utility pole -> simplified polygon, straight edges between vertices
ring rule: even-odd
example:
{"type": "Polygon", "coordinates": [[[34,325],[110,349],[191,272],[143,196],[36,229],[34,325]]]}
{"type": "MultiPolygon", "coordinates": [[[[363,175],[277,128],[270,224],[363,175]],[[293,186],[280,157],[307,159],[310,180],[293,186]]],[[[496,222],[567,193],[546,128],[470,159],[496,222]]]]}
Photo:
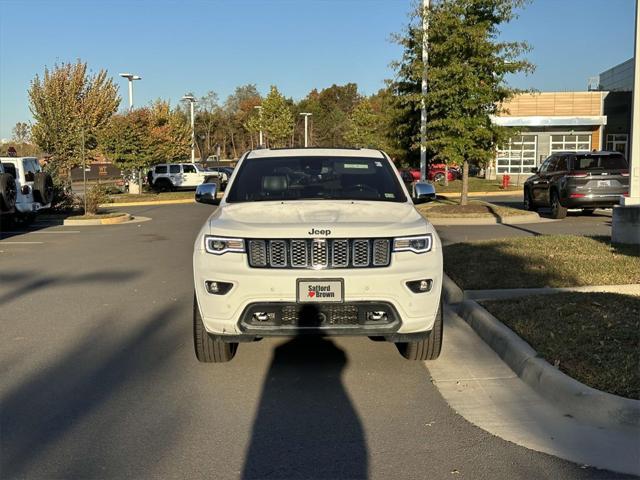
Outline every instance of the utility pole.
{"type": "Polygon", "coordinates": [[[182,100],[190,101],[190,109],[191,131],[191,163],[195,163],[195,123],[194,110],[194,106],[196,102],[196,98],[192,95],[188,94],[182,97],[182,100]]]}
{"type": "Polygon", "coordinates": [[[312,115],[312,113],[304,112],[300,113],[300,115],[305,117],[304,118],[304,147],[307,148],[308,146],[308,117],[312,115]]]}
{"type": "MultiPolygon", "coordinates": [[[[422,81],[421,117],[420,136],[420,180],[425,182],[427,165],[426,156],[426,133],[427,115],[425,97],[428,91],[427,75],[428,55],[428,21],[427,16],[430,6],[430,0],[422,0],[422,25],[423,29],[422,50],[422,60],[423,64],[422,81]]],[[[445,176],[448,174],[445,171],[445,176]]]]}
{"type": "Polygon", "coordinates": [[[263,107],[259,105],[257,105],[253,107],[259,111],[259,147],[263,147],[263,132],[262,115],[262,111],[263,107]]]}

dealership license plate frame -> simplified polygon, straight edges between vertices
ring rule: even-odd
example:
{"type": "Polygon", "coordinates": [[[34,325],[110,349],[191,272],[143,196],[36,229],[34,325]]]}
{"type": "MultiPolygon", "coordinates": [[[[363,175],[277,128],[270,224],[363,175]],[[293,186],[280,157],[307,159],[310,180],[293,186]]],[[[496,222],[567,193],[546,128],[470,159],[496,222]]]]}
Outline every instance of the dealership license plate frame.
{"type": "Polygon", "coordinates": [[[303,304],[315,304],[338,303],[344,303],[344,278],[298,278],[296,282],[296,302],[303,304]],[[339,298],[335,299],[321,299],[317,297],[311,299],[305,298],[301,294],[301,288],[305,288],[305,292],[309,292],[308,287],[309,283],[315,283],[320,285],[325,284],[338,284],[339,286],[338,290],[339,294],[339,298]]]}

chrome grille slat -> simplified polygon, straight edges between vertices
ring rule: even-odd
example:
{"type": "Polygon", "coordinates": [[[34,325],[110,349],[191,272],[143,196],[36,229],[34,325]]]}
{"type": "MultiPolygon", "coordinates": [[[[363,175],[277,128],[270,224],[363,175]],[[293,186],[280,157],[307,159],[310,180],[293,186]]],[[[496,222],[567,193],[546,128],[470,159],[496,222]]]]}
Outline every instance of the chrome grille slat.
{"type": "Polygon", "coordinates": [[[311,260],[311,266],[314,268],[326,268],[328,265],[327,241],[323,239],[313,239],[312,242],[311,253],[312,251],[311,260]]]}
{"type": "Polygon", "coordinates": [[[389,266],[391,259],[391,249],[392,243],[389,238],[359,239],[317,239],[274,239],[270,240],[254,239],[247,239],[249,266],[256,268],[288,268],[311,269],[368,268],[389,266]]]}
{"type": "Polygon", "coordinates": [[[290,259],[291,266],[295,268],[305,268],[309,265],[308,259],[308,255],[307,240],[291,240],[290,259]]]}
{"type": "Polygon", "coordinates": [[[343,268],[349,265],[349,240],[332,240],[331,257],[331,264],[333,268],[343,268]]]}
{"type": "Polygon", "coordinates": [[[352,251],[352,263],[354,267],[365,267],[369,265],[370,259],[370,245],[368,239],[359,239],[353,240],[352,251]]]}
{"type": "Polygon", "coordinates": [[[287,255],[286,240],[270,240],[269,243],[269,258],[270,266],[276,268],[283,268],[287,266],[287,255]]]}

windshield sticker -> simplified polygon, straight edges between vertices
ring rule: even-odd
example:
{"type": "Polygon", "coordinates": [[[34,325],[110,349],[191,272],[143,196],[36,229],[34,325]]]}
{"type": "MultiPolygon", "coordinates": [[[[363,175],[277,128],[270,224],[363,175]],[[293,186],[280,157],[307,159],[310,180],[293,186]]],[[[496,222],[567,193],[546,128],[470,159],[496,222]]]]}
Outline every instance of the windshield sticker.
{"type": "Polygon", "coordinates": [[[391,193],[386,193],[384,194],[385,198],[395,198],[395,194],[391,193]]]}
{"type": "Polygon", "coordinates": [[[376,161],[375,164],[377,167],[382,167],[382,163],[378,161],[376,161]]]}
{"type": "Polygon", "coordinates": [[[344,166],[345,169],[368,169],[370,165],[366,164],[349,164],[345,163],[344,166]]]}

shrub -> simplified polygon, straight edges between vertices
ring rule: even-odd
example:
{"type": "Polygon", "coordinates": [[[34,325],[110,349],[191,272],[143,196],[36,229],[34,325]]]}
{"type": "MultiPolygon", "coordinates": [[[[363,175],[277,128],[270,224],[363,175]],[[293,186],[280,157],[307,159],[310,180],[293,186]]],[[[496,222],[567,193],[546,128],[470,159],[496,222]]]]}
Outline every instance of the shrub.
{"type": "Polygon", "coordinates": [[[100,204],[109,202],[106,186],[97,184],[91,187],[85,194],[86,198],[86,208],[85,215],[94,215],[98,212],[98,208],[100,204]]]}

